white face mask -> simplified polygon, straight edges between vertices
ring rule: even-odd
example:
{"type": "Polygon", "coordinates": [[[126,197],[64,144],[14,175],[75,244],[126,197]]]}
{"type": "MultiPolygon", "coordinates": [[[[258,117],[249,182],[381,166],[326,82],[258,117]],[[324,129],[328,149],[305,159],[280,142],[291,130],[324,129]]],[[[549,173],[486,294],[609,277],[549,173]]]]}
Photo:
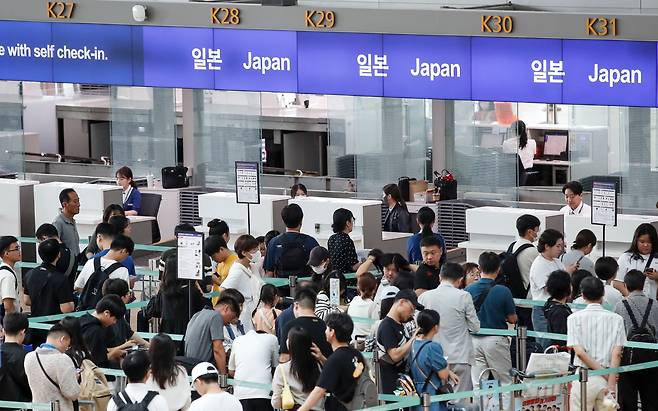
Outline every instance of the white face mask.
{"type": "Polygon", "coordinates": [[[261,255],[260,250],[257,250],[256,252],[252,254],[250,261],[253,264],[257,264],[261,259],[261,255]]]}
{"type": "Polygon", "coordinates": [[[326,266],[322,265],[320,266],[313,266],[311,267],[314,273],[319,274],[323,274],[326,270],[326,266]]]}

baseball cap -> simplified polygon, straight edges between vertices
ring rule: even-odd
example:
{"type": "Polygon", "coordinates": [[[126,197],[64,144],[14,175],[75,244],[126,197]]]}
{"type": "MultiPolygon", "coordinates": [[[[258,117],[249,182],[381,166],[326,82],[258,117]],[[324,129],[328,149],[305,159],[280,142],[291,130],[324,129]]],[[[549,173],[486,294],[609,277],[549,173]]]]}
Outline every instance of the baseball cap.
{"type": "Polygon", "coordinates": [[[410,301],[414,306],[417,310],[423,310],[424,308],[425,307],[418,303],[417,297],[414,291],[409,289],[403,289],[405,290],[401,290],[396,294],[394,302],[403,299],[410,301]]]}
{"type": "Polygon", "coordinates": [[[192,389],[195,389],[194,382],[200,377],[208,375],[215,375],[219,376],[219,372],[214,365],[208,362],[203,362],[196,365],[193,369],[191,373],[192,384],[191,385],[192,389]]]}
{"type": "Polygon", "coordinates": [[[327,249],[321,246],[315,246],[311,251],[309,256],[308,265],[313,267],[317,267],[324,261],[328,259],[330,255],[327,249]]]}

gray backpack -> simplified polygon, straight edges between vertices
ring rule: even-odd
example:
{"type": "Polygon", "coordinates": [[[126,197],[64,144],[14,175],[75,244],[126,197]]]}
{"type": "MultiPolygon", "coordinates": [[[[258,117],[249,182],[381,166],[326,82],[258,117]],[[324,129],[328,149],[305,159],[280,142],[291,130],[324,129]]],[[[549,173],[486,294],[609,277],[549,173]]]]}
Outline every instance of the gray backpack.
{"type": "Polygon", "coordinates": [[[364,369],[357,381],[353,398],[349,402],[340,401],[343,406],[348,410],[359,410],[379,405],[378,404],[378,391],[374,382],[370,377],[368,368],[364,366],[364,369]]]}

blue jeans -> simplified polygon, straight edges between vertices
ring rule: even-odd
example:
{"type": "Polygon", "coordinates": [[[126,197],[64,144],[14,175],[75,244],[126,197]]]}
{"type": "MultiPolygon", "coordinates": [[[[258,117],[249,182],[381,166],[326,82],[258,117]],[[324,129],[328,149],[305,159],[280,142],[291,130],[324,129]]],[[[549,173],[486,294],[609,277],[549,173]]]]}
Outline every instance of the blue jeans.
{"type": "MultiPolygon", "coordinates": [[[[543,307],[534,306],[532,309],[532,321],[534,330],[540,332],[548,332],[548,324],[547,320],[544,315],[543,307]]],[[[536,342],[541,345],[542,349],[545,349],[551,345],[551,340],[542,338],[536,338],[536,342]]]]}

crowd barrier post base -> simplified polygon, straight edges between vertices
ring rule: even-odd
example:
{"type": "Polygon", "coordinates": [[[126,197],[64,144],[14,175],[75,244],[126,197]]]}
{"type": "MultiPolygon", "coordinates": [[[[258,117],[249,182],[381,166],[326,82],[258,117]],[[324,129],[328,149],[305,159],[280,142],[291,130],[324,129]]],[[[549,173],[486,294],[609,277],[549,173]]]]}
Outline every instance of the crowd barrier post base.
{"type": "Polygon", "coordinates": [[[50,410],[53,411],[60,411],[60,406],[59,401],[54,401],[50,403],[50,410]]]}
{"type": "Polygon", "coordinates": [[[431,405],[431,397],[429,393],[423,393],[422,398],[422,403],[423,411],[430,411],[431,405]]]}
{"type": "Polygon", "coordinates": [[[290,291],[290,297],[294,299],[295,297],[297,280],[297,276],[293,275],[292,275],[288,277],[289,281],[290,291]]]}
{"type": "Polygon", "coordinates": [[[219,383],[220,387],[222,390],[226,390],[228,387],[229,386],[228,381],[228,375],[224,374],[220,374],[219,377],[219,383]]]}
{"type": "MultiPolygon", "coordinates": [[[[580,394],[581,398],[580,401],[581,405],[580,407],[580,411],[588,411],[587,398],[587,391],[588,373],[588,369],[584,367],[580,367],[579,370],[580,394]]],[[[577,410],[572,410],[575,411],[577,410]]]]}
{"type": "Polygon", "coordinates": [[[527,326],[518,326],[516,332],[517,330],[517,342],[516,361],[517,367],[521,372],[525,371],[527,364],[526,352],[527,348],[527,326]]]}
{"type": "MultiPolygon", "coordinates": [[[[377,389],[378,394],[381,394],[381,377],[379,365],[379,352],[377,347],[375,347],[372,358],[375,377],[375,382],[377,389]]],[[[385,404],[385,402],[381,400],[379,402],[380,406],[381,405],[385,404]]]]}

